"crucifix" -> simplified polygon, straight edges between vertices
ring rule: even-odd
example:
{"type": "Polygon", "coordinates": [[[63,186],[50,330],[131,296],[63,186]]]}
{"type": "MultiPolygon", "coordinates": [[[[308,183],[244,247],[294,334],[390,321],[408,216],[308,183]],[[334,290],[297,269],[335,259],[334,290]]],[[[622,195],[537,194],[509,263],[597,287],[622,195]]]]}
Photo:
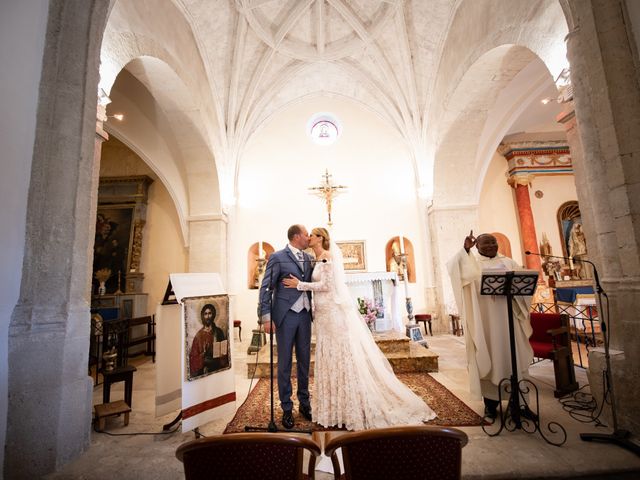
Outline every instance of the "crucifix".
{"type": "Polygon", "coordinates": [[[323,180],[319,186],[313,187],[309,187],[309,190],[314,194],[324,199],[326,204],[328,215],[328,226],[332,227],[331,211],[333,198],[347,189],[347,187],[342,185],[333,185],[330,179],[331,179],[332,175],[328,173],[328,169],[326,169],[325,174],[322,176],[323,180]]]}

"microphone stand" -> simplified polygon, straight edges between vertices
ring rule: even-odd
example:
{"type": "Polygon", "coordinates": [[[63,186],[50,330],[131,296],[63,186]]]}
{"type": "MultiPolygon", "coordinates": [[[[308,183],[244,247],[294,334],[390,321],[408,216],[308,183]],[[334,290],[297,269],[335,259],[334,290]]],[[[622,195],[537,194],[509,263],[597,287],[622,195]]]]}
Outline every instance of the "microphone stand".
{"type": "MultiPolygon", "coordinates": [[[[251,426],[245,426],[245,432],[260,431],[266,431],[272,433],[278,432],[278,428],[275,421],[274,404],[274,364],[273,341],[274,323],[270,320],[269,338],[270,354],[270,420],[267,427],[251,426]]],[[[268,287],[269,293],[269,311],[271,311],[271,304],[273,300],[273,272],[272,267],[269,271],[269,283],[268,287]]],[[[292,433],[312,433],[312,430],[308,430],[292,429],[294,428],[282,430],[285,432],[292,433]]],[[[303,263],[307,263],[311,264],[320,262],[315,260],[303,260],[303,263]]],[[[260,312],[260,299],[259,297],[258,308],[258,316],[259,322],[261,321],[260,312]]],[[[275,263],[298,263],[296,262],[286,262],[278,261],[275,263]]],[[[326,260],[322,260],[321,263],[326,263],[326,260]]]]}
{"type": "MultiPolygon", "coordinates": [[[[618,427],[617,416],[617,409],[615,401],[613,381],[611,371],[611,365],[609,345],[610,338],[607,327],[607,323],[611,324],[609,317],[605,323],[605,310],[603,306],[601,297],[605,297],[608,305],[608,298],[600,284],[598,273],[595,265],[591,261],[579,259],[577,260],[588,263],[593,267],[596,290],[601,311],[601,330],[603,334],[606,370],[605,376],[611,399],[611,407],[613,427],[613,431],[611,434],[595,433],[581,433],[580,438],[584,441],[597,441],[614,444],[626,449],[640,456],[640,447],[629,440],[631,435],[629,431],[618,427]]],[[[606,396],[606,390],[603,399],[603,403],[606,396]]],[[[608,307],[606,310],[608,316],[608,307]]]]}
{"type": "MultiPolygon", "coordinates": [[[[611,407],[613,428],[613,432],[609,434],[597,433],[581,433],[580,438],[584,441],[599,441],[605,443],[612,443],[628,450],[640,457],[640,447],[629,440],[631,433],[627,430],[618,428],[617,417],[617,409],[615,401],[613,381],[611,373],[611,365],[609,345],[609,335],[606,323],[610,323],[610,319],[605,317],[605,310],[608,316],[608,309],[604,309],[602,298],[606,299],[608,307],[608,297],[600,283],[598,272],[594,263],[588,260],[574,258],[570,257],[571,260],[590,264],[594,272],[595,289],[597,297],[601,320],[600,319],[601,330],[603,334],[605,359],[606,368],[605,373],[606,384],[603,399],[603,404],[607,394],[606,389],[607,387],[611,398],[611,407]]],[[[545,257],[562,259],[566,260],[570,258],[548,255],[543,255],[527,251],[524,253],[528,255],[532,254],[545,257]]]]}

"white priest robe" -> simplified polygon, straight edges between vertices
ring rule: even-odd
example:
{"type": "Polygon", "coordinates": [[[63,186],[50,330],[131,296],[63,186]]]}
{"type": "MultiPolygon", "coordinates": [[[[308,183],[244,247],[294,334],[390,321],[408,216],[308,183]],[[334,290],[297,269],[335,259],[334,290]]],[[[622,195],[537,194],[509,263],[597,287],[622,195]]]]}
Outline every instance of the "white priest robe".
{"type": "MultiPolygon", "coordinates": [[[[493,258],[467,253],[463,248],[447,264],[460,317],[464,328],[471,393],[474,398],[479,400],[480,396],[498,401],[498,386],[501,380],[511,376],[511,361],[506,296],[496,296],[480,295],[480,287],[482,271],[492,269],[509,271],[521,269],[514,260],[499,254],[493,258]]],[[[514,331],[519,379],[524,377],[533,358],[533,351],[528,340],[532,332],[529,315],[531,297],[515,296],[513,300],[514,331]]],[[[507,399],[503,391],[502,399],[507,399]]]]}

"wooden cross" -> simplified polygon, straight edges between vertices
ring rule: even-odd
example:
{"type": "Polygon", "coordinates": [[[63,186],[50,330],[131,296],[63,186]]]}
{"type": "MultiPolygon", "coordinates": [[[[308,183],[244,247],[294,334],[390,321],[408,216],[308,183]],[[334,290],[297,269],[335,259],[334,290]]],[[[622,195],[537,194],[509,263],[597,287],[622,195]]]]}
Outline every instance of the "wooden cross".
{"type": "Polygon", "coordinates": [[[328,226],[332,226],[331,211],[333,198],[347,189],[347,187],[342,185],[333,185],[330,180],[332,176],[326,169],[324,176],[322,175],[323,180],[319,186],[313,187],[309,187],[309,189],[313,194],[325,199],[328,215],[328,226]]]}

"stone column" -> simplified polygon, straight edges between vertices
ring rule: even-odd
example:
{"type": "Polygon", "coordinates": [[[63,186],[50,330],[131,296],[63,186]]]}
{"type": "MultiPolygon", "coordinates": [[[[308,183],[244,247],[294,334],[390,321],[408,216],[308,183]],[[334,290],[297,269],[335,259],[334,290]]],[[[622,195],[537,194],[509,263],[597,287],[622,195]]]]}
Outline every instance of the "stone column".
{"type": "Polygon", "coordinates": [[[192,217],[189,222],[189,249],[188,272],[212,272],[219,273],[228,288],[227,269],[227,246],[228,220],[226,215],[216,215],[192,217]]]}
{"type": "MultiPolygon", "coordinates": [[[[532,211],[529,190],[529,186],[535,176],[531,175],[524,175],[513,175],[508,178],[509,185],[515,189],[516,202],[519,222],[524,250],[538,253],[538,248],[537,237],[535,227],[535,222],[532,211]]],[[[539,271],[539,282],[543,281],[543,274],[540,257],[536,255],[525,255],[526,268],[539,271]]]]}
{"type": "Polygon", "coordinates": [[[8,410],[4,470],[4,478],[41,478],[85,451],[90,445],[93,385],[88,373],[88,359],[90,324],[89,305],[90,278],[97,195],[98,166],[94,155],[102,137],[96,139],[96,100],[100,43],[109,7],[108,2],[72,0],[64,1],[50,1],[42,74],[40,81],[38,111],[28,198],[23,269],[19,298],[11,317],[8,342],[8,410]]]}
{"type": "MultiPolygon", "coordinates": [[[[581,160],[574,160],[578,202],[594,212],[583,221],[589,245],[589,254],[598,269],[602,283],[610,302],[609,330],[611,337],[611,348],[625,352],[613,357],[611,370],[619,428],[626,428],[636,435],[640,434],[640,387],[635,380],[640,369],[640,358],[636,353],[640,344],[639,319],[637,313],[640,303],[640,198],[637,191],[640,184],[640,135],[640,95],[634,36],[630,22],[624,18],[625,6],[622,0],[567,0],[563,5],[570,29],[567,39],[567,57],[571,65],[571,77],[577,122],[574,127],[581,144],[581,160]]],[[[602,366],[590,361],[590,372],[598,374],[602,366]]]]}
{"type": "Polygon", "coordinates": [[[435,205],[428,206],[427,215],[427,227],[431,234],[435,278],[438,280],[436,285],[439,302],[437,311],[438,317],[438,331],[450,331],[450,323],[448,315],[457,309],[446,264],[463,247],[464,241],[470,230],[478,231],[478,204],[452,205],[435,205]]]}

